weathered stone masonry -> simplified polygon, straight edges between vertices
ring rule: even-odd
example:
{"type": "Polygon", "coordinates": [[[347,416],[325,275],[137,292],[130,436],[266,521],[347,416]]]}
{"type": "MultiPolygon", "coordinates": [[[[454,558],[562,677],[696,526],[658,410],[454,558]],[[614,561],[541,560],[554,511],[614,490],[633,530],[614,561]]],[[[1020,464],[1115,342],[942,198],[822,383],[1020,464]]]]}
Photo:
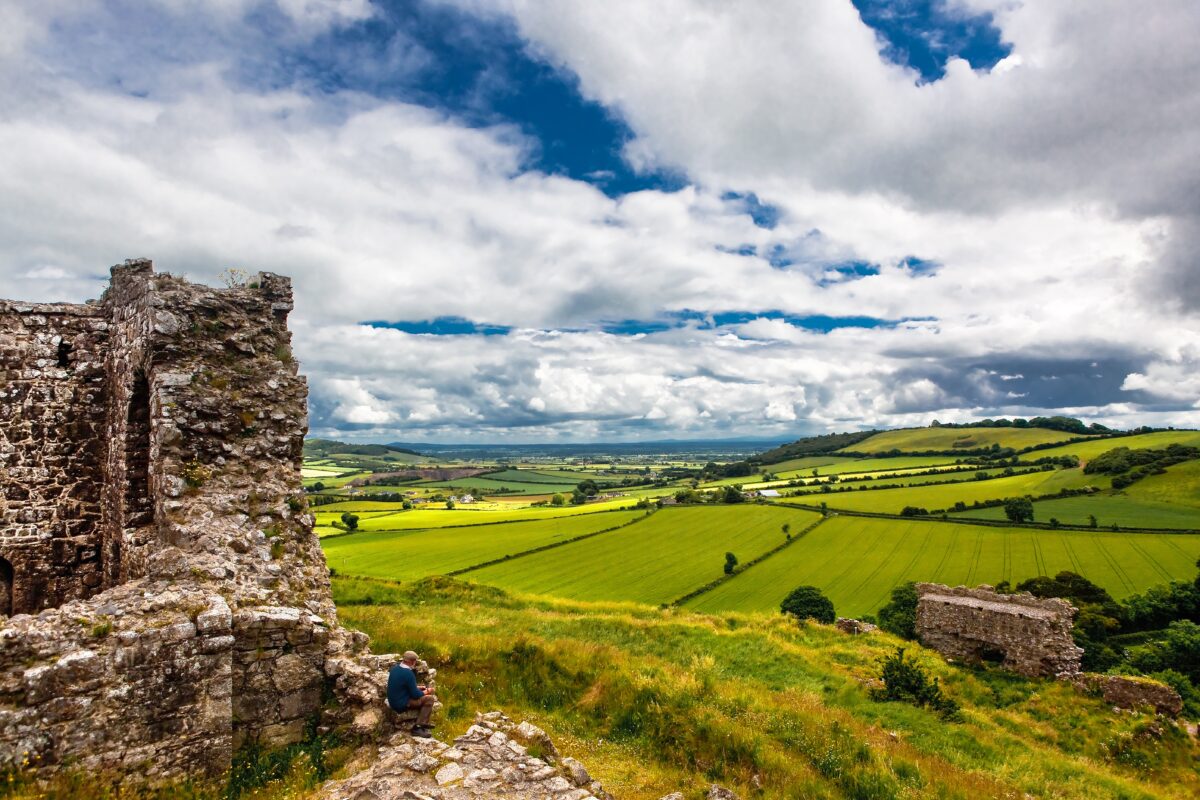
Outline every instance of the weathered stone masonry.
{"type": "Polygon", "coordinates": [[[286,320],[292,305],[289,279],[263,272],[242,287],[216,290],[154,272],[150,261],[131,261],[113,268],[111,286],[100,300],[82,305],[0,302],[0,768],[30,760],[48,770],[68,761],[81,769],[106,769],[155,779],[227,769],[233,748],[249,737],[274,746],[302,738],[306,725],[345,726],[363,734],[380,732],[393,722],[382,710],[383,673],[395,657],[369,655],[365,636],[338,627],[324,560],[301,491],[300,466],[306,423],[306,386],[292,359],[286,320]]]}
{"type": "Polygon", "coordinates": [[[985,586],[972,589],[964,587],[951,588],[940,584],[918,583],[917,633],[921,643],[958,660],[973,662],[994,658],[1010,669],[1028,676],[1070,676],[1078,673],[1083,652],[1073,641],[1071,629],[1076,609],[1067,601],[1055,598],[1040,599],[1026,593],[1012,595],[1000,594],[985,586]]]}

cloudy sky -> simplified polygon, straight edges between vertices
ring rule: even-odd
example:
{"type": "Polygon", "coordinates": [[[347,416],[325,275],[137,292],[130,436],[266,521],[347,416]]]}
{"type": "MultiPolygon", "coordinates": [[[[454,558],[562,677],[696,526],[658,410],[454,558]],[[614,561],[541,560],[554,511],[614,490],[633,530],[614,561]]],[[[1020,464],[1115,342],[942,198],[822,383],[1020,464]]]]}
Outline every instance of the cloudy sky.
{"type": "Polygon", "coordinates": [[[0,0],[0,297],[79,301],[101,293],[110,263],[151,256],[159,268],[211,283],[228,266],[293,276],[295,349],[310,383],[313,434],[368,440],[487,442],[772,436],[1059,411],[1112,425],[1200,425],[1200,8],[1194,0],[925,0],[144,0],[0,0]]]}

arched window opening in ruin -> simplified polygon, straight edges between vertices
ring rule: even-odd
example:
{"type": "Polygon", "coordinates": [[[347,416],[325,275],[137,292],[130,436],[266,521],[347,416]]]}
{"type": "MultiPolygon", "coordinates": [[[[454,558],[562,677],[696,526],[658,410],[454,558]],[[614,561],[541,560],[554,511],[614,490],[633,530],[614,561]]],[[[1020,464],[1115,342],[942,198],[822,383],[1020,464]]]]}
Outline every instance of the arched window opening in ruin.
{"type": "Polygon", "coordinates": [[[64,368],[70,366],[71,346],[66,340],[61,340],[58,345],[57,350],[57,366],[64,368]]]}
{"type": "Polygon", "coordinates": [[[149,382],[145,375],[139,373],[135,378],[128,409],[125,443],[126,484],[125,505],[126,514],[125,527],[136,527],[150,523],[154,517],[149,484],[150,456],[150,397],[149,382]]]}
{"type": "Polygon", "coordinates": [[[978,654],[979,660],[985,664],[996,665],[1003,665],[1007,655],[1005,651],[997,647],[985,645],[980,648],[978,654]]]}
{"type": "Polygon", "coordinates": [[[4,616],[11,615],[13,608],[13,597],[14,575],[12,564],[7,560],[0,556],[0,616],[4,616]]]}

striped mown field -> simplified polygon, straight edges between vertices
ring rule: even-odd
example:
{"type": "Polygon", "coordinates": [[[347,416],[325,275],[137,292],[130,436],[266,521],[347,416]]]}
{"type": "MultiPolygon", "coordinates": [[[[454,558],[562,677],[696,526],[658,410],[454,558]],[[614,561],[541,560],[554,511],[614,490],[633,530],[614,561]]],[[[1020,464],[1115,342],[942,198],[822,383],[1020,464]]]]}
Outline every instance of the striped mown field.
{"type": "Polygon", "coordinates": [[[892,587],[909,580],[971,585],[1012,581],[1069,570],[1082,574],[1120,598],[1172,580],[1192,579],[1200,552],[1200,535],[1059,531],[996,527],[923,520],[894,520],[841,516],[831,517],[795,543],[725,583],[685,604],[689,608],[704,612],[777,610],[781,600],[797,585],[817,585],[832,600],[839,615],[848,616],[875,612],[887,601],[892,587]]]}
{"type": "Polygon", "coordinates": [[[669,507],[625,528],[570,545],[466,573],[463,579],[508,589],[572,599],[626,601],[655,604],[668,603],[723,575],[724,554],[730,550],[744,563],[784,541],[783,524],[797,532],[818,517],[812,512],[768,506],[669,507]]]}
{"type": "Polygon", "coordinates": [[[398,580],[407,580],[442,574],[534,548],[568,540],[582,535],[623,525],[645,515],[645,511],[620,511],[616,512],[466,527],[384,533],[361,533],[324,539],[322,543],[328,565],[342,574],[398,580]]]}

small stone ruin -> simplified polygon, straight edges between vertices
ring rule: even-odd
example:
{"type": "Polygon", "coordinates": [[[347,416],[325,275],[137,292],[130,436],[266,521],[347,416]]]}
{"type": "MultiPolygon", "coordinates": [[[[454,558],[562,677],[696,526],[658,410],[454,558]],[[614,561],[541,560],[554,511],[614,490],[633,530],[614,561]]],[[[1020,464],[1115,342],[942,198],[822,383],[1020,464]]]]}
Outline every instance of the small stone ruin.
{"type": "Polygon", "coordinates": [[[1071,630],[1076,609],[1067,601],[1055,598],[1039,599],[1028,593],[1000,594],[988,586],[951,588],[942,584],[917,583],[916,632],[921,643],[951,658],[970,663],[995,662],[1006,668],[1030,677],[1069,677],[1079,673],[1083,650],[1074,643],[1071,630]]]}
{"type": "Polygon", "coordinates": [[[186,776],[217,775],[228,769],[234,749],[251,738],[268,748],[295,742],[315,727],[384,736],[398,721],[384,706],[386,671],[399,657],[369,654],[366,636],[338,626],[326,565],[302,491],[300,468],[306,428],[306,384],[292,356],[286,318],[293,306],[289,279],[263,272],[239,286],[216,290],[154,271],[151,262],[137,259],[112,268],[111,284],[100,300],[82,304],[42,304],[0,301],[0,770],[23,765],[50,772],[65,763],[89,773],[108,772],[153,782],[186,776]]]}

